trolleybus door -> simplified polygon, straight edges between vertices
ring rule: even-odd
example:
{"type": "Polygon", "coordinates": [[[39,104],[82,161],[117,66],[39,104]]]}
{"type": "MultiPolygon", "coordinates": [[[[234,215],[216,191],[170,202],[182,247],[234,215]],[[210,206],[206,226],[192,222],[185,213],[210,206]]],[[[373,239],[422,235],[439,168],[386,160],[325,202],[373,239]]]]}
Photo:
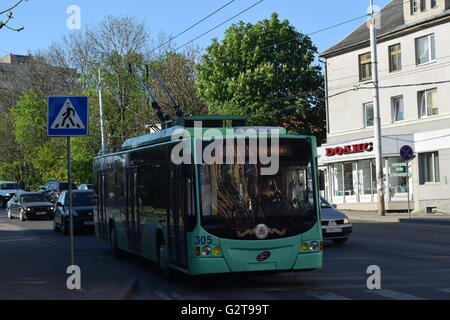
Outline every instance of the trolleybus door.
{"type": "Polygon", "coordinates": [[[183,196],[185,188],[184,179],[182,178],[181,171],[182,171],[180,166],[172,166],[170,170],[170,199],[169,222],[168,230],[169,238],[169,252],[171,265],[173,264],[182,268],[187,268],[187,253],[186,232],[184,224],[184,219],[183,212],[185,197],[183,196]]]}
{"type": "Polygon", "coordinates": [[[140,227],[139,206],[137,194],[137,182],[138,177],[137,168],[127,169],[127,176],[126,174],[127,184],[127,220],[129,248],[132,252],[140,253],[141,249],[141,245],[140,241],[141,237],[140,233],[140,227]]]}
{"type": "Polygon", "coordinates": [[[105,203],[106,205],[105,196],[105,177],[102,173],[97,176],[97,188],[96,192],[97,198],[97,219],[98,225],[97,223],[98,237],[101,239],[107,239],[108,235],[107,231],[106,216],[106,210],[105,203]]]}

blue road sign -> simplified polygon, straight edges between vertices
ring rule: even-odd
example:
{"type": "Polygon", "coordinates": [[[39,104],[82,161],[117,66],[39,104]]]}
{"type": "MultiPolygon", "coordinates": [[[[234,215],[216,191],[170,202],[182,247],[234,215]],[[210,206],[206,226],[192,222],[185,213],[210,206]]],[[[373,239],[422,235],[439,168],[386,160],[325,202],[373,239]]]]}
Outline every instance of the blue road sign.
{"type": "Polygon", "coordinates": [[[409,161],[413,159],[414,157],[414,151],[412,147],[407,145],[405,146],[403,146],[400,151],[400,157],[405,161],[409,161]]]}
{"type": "Polygon", "coordinates": [[[48,136],[53,137],[89,136],[89,108],[88,97],[48,97],[48,136]]]}

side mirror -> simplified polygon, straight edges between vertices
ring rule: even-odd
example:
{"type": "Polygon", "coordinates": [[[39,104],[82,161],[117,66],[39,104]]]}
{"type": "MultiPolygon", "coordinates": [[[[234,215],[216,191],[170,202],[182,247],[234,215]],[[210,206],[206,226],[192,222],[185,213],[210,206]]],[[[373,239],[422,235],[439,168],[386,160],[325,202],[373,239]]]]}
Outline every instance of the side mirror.
{"type": "Polygon", "coordinates": [[[319,187],[320,191],[324,191],[325,189],[325,172],[320,170],[319,173],[319,187]]]}

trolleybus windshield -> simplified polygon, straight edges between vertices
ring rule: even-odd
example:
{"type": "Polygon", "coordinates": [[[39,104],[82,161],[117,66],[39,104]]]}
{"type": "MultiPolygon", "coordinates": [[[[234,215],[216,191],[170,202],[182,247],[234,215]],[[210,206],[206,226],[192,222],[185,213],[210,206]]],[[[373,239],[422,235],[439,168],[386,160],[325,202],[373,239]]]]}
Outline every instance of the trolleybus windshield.
{"type": "Polygon", "coordinates": [[[280,150],[289,150],[289,152],[280,153],[280,166],[277,174],[270,176],[261,175],[262,164],[224,164],[202,165],[200,172],[202,219],[202,226],[210,233],[216,236],[228,239],[245,240],[258,240],[253,231],[258,224],[264,224],[270,228],[270,233],[267,239],[277,239],[295,236],[304,233],[312,228],[318,220],[314,191],[312,167],[312,152],[310,143],[306,140],[282,139],[280,143],[280,150]]]}

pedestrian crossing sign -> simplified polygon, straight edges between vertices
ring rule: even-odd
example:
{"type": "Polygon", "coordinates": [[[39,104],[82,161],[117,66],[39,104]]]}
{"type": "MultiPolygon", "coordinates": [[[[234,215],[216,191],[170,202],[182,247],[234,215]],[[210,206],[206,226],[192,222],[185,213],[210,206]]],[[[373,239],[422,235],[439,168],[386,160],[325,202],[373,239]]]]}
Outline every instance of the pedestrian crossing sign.
{"type": "Polygon", "coordinates": [[[89,108],[88,97],[49,97],[48,102],[48,136],[55,137],[87,136],[89,133],[89,108]]]}

